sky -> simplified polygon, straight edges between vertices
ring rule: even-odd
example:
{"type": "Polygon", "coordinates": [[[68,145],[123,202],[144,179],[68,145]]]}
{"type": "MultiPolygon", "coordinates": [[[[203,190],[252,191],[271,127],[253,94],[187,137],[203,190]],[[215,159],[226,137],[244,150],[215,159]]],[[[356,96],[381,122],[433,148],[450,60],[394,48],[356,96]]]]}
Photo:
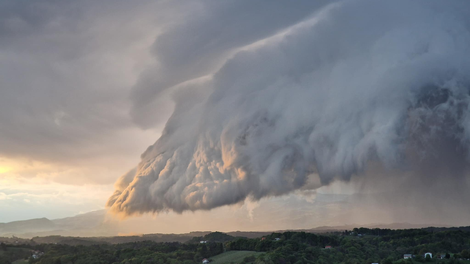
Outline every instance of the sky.
{"type": "Polygon", "coordinates": [[[314,1],[212,0],[112,1],[0,0],[0,222],[43,217],[53,219],[104,209],[127,221],[137,221],[127,232],[149,232],[140,228],[139,219],[152,223],[151,232],[183,232],[217,228],[221,230],[267,230],[361,223],[407,222],[437,224],[465,225],[470,213],[466,191],[470,183],[468,165],[470,122],[467,115],[470,60],[470,9],[468,1],[314,1]]]}
{"type": "Polygon", "coordinates": [[[112,194],[114,182],[138,163],[141,155],[160,135],[173,109],[173,102],[169,94],[147,96],[139,90],[150,89],[155,81],[177,84],[189,78],[206,75],[215,69],[237,49],[273,34],[303,19],[321,5],[304,1],[285,10],[281,0],[270,4],[272,10],[265,10],[266,3],[261,2],[252,10],[247,10],[250,1],[219,3],[215,1],[138,1],[131,3],[127,1],[41,1],[0,1],[0,85],[1,89],[0,108],[0,222],[42,217],[57,218],[104,208],[108,197],[112,194]],[[246,21],[233,10],[245,11],[250,20],[246,21]],[[143,110],[137,107],[140,100],[148,101],[143,110]],[[218,19],[225,22],[214,24],[218,19]]]}

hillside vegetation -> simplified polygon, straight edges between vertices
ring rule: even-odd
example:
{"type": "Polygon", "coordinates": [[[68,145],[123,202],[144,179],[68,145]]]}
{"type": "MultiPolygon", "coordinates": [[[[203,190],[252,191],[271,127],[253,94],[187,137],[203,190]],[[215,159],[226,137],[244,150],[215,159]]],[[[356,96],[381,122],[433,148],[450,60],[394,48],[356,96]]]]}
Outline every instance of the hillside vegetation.
{"type": "Polygon", "coordinates": [[[234,263],[238,264],[239,263],[251,263],[256,260],[257,256],[262,254],[262,252],[248,251],[229,251],[210,258],[211,262],[209,263],[214,264],[234,263]]]}
{"type": "Polygon", "coordinates": [[[45,244],[9,246],[4,250],[0,251],[0,264],[4,264],[25,257],[18,252],[26,253],[30,251],[41,252],[41,257],[37,259],[30,258],[28,263],[33,264],[172,264],[180,263],[187,264],[201,263],[204,258],[211,259],[213,264],[226,263],[282,264],[359,264],[370,263],[393,264],[418,263],[469,263],[470,253],[470,232],[468,228],[436,229],[435,228],[400,230],[359,228],[352,230],[321,235],[303,232],[292,232],[274,233],[258,238],[237,238],[218,232],[196,237],[184,243],[175,242],[171,243],[162,243],[150,241],[146,241],[118,244],[75,245],[55,244],[45,244]],[[434,257],[444,255],[444,259],[424,259],[424,253],[431,252],[434,257]],[[414,255],[413,260],[403,260],[404,253],[414,255]],[[19,254],[12,258],[10,254],[19,254]],[[4,256],[10,256],[8,260],[4,256]]]}
{"type": "Polygon", "coordinates": [[[4,243],[0,243],[0,264],[10,264],[18,260],[22,260],[27,259],[31,256],[31,250],[32,249],[15,246],[8,246],[4,243]]]}

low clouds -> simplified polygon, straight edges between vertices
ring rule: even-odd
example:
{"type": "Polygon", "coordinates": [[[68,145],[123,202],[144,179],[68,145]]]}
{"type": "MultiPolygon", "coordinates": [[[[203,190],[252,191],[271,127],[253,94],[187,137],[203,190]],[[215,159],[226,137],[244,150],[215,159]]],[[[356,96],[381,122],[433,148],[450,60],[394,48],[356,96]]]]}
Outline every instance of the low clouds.
{"type": "MultiPolygon", "coordinates": [[[[260,38],[247,38],[239,42],[229,39],[232,45],[227,45],[212,32],[206,41],[194,40],[189,33],[171,39],[188,42],[175,47],[177,53],[158,53],[165,50],[165,36],[171,36],[172,32],[201,32],[198,36],[204,37],[205,28],[190,20],[181,22],[174,28],[170,27],[154,44],[156,56],[162,64],[160,68],[150,68],[139,80],[134,88],[132,114],[138,124],[147,125],[145,118],[159,113],[148,108],[152,98],[166,91],[175,101],[174,110],[159,140],[144,153],[134,175],[125,175],[107,205],[116,212],[128,215],[148,212],[202,210],[273,196],[279,196],[303,189],[314,189],[338,180],[349,180],[352,176],[364,174],[370,170],[370,164],[380,164],[381,171],[392,171],[398,175],[408,174],[423,181],[433,182],[437,179],[451,179],[455,183],[466,183],[469,130],[467,110],[468,106],[470,58],[469,4],[465,1],[440,2],[436,1],[345,1],[312,8],[308,14],[296,13],[297,19],[291,19],[276,30],[266,28],[255,35],[260,38]],[[214,50],[207,60],[201,43],[207,43],[208,50],[214,50]],[[181,56],[188,52],[200,50],[201,54],[181,56]],[[225,53],[220,52],[216,43],[227,49],[225,53]],[[153,74],[155,81],[149,81],[148,76],[153,74]]],[[[205,19],[214,19],[213,24],[224,9],[200,6],[205,19]]],[[[235,28],[225,27],[222,36],[236,34],[235,28]]]]}

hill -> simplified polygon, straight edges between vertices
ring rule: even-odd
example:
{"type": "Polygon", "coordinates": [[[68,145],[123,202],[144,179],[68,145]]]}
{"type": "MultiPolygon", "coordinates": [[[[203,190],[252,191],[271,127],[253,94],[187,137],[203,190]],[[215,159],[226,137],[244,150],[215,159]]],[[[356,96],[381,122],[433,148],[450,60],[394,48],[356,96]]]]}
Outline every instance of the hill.
{"type": "Polygon", "coordinates": [[[85,214],[81,214],[71,217],[56,219],[41,218],[28,220],[16,221],[5,223],[0,223],[0,236],[16,236],[24,238],[29,238],[37,236],[49,236],[53,235],[72,236],[108,236],[117,234],[112,221],[105,220],[106,210],[100,210],[98,211],[90,212],[85,214]]]}
{"type": "Polygon", "coordinates": [[[229,251],[224,253],[214,256],[210,258],[212,264],[236,263],[247,263],[243,261],[245,260],[251,259],[255,260],[258,255],[262,254],[262,252],[248,251],[229,251]]]}
{"type": "Polygon", "coordinates": [[[49,231],[53,230],[57,228],[54,222],[46,218],[39,218],[37,219],[25,220],[21,221],[17,221],[6,223],[0,223],[0,234],[3,235],[22,233],[28,232],[49,231]]]}
{"type": "Polygon", "coordinates": [[[206,235],[198,237],[194,237],[187,242],[190,243],[200,243],[201,241],[208,242],[226,242],[235,239],[235,237],[229,235],[221,232],[213,232],[206,235]]]}
{"type": "MultiPolygon", "coordinates": [[[[65,218],[48,220],[47,218],[42,218],[4,223],[0,223],[0,237],[9,237],[14,236],[22,238],[34,238],[39,241],[49,241],[55,243],[61,243],[65,240],[76,237],[101,243],[120,243],[138,241],[145,239],[160,242],[184,242],[196,237],[201,240],[216,241],[221,241],[220,239],[202,238],[212,231],[201,231],[182,234],[157,234],[122,236],[117,236],[119,233],[119,223],[115,220],[107,218],[105,209],[65,218]],[[98,235],[101,238],[97,240],[98,235]]],[[[350,230],[361,225],[352,225],[334,226],[324,226],[308,229],[286,230],[274,230],[253,232],[251,231],[242,231],[224,232],[224,234],[233,237],[240,237],[255,238],[268,235],[272,232],[279,232],[292,231],[314,233],[326,233],[350,230]]],[[[441,225],[425,224],[395,223],[390,224],[375,224],[365,225],[365,227],[370,228],[402,229],[419,228],[433,226],[446,227],[441,225]]]]}
{"type": "Polygon", "coordinates": [[[74,245],[47,244],[27,245],[21,246],[45,253],[43,256],[31,262],[33,264],[67,263],[127,263],[131,264],[154,263],[173,264],[177,263],[192,264],[200,263],[205,258],[211,260],[213,264],[226,263],[263,264],[352,264],[371,263],[394,264],[420,263],[465,264],[469,263],[470,253],[470,231],[461,230],[457,228],[444,229],[437,231],[433,229],[411,229],[403,230],[356,228],[352,230],[346,230],[342,232],[317,234],[304,232],[293,232],[273,233],[261,238],[250,239],[246,238],[231,238],[219,232],[202,236],[216,239],[223,238],[232,240],[224,243],[218,242],[196,243],[160,243],[149,241],[116,244],[74,245]],[[413,260],[403,260],[405,254],[413,256],[413,260]],[[431,259],[424,258],[428,251],[435,257],[431,259]],[[443,254],[445,259],[439,259],[443,254]]]}

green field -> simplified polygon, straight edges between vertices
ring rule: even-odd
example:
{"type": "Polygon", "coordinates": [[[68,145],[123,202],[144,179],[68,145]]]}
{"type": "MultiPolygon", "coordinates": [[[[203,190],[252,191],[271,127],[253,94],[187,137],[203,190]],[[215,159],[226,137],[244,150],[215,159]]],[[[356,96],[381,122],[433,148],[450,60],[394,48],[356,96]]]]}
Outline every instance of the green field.
{"type": "Polygon", "coordinates": [[[226,252],[210,258],[212,260],[211,264],[215,264],[234,263],[241,263],[245,257],[252,256],[252,255],[256,256],[261,254],[264,252],[246,251],[229,251],[227,252],[226,252]]]}
{"type": "Polygon", "coordinates": [[[26,264],[30,263],[26,260],[18,260],[12,263],[13,264],[26,264]]]}

